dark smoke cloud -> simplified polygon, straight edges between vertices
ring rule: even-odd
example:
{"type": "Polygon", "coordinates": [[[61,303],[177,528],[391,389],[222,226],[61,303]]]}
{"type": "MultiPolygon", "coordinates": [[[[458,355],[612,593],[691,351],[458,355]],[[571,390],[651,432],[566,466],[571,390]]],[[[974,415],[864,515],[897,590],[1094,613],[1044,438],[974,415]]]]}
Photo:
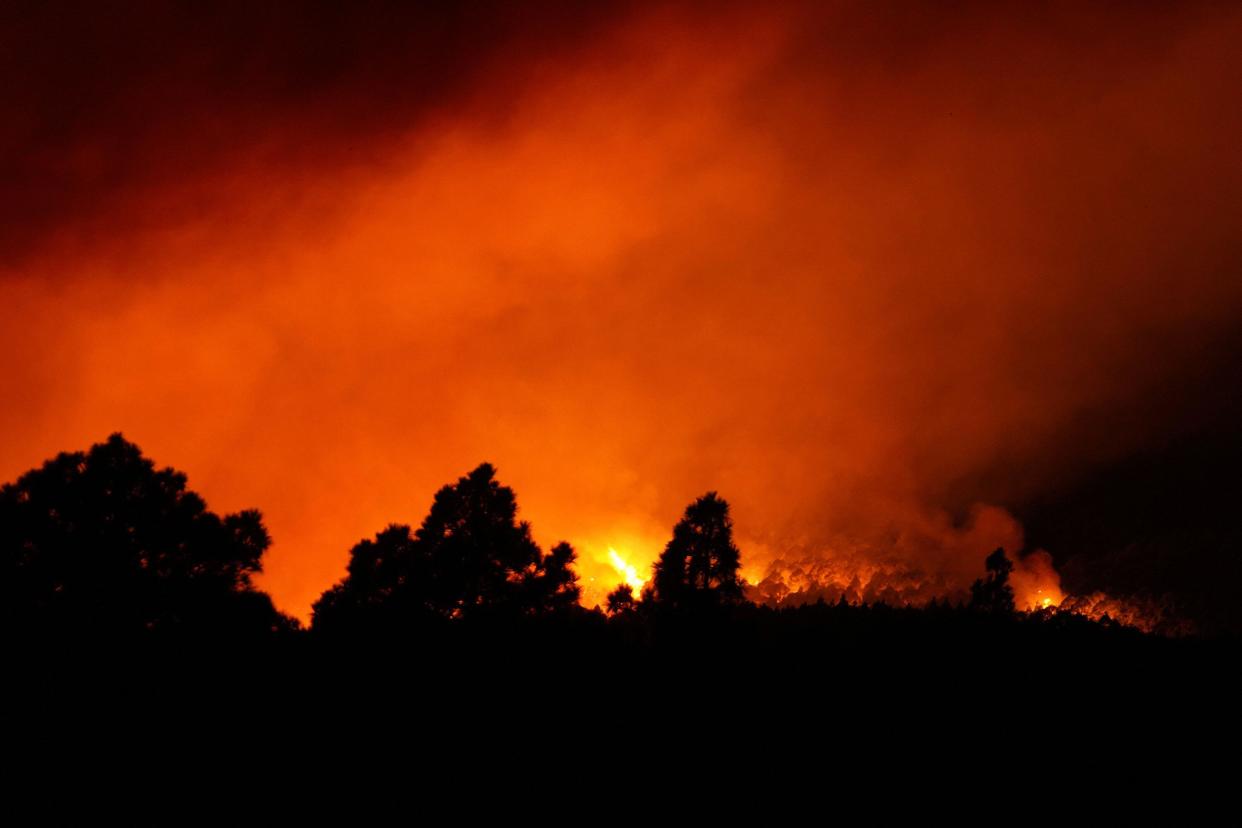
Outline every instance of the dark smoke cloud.
{"type": "Polygon", "coordinates": [[[239,162],[283,169],[285,175],[311,175],[322,165],[368,165],[420,121],[470,105],[481,80],[488,84],[487,100],[479,104],[494,119],[510,117],[506,102],[548,62],[581,48],[581,44],[624,14],[626,4],[537,3],[357,2],[186,3],[137,1],[120,4],[76,3],[16,3],[1,10],[0,103],[7,115],[0,130],[0,177],[6,196],[0,207],[0,250],[7,261],[37,249],[53,234],[61,244],[72,231],[107,235],[140,232],[151,224],[187,219],[204,207],[200,180],[239,162]],[[154,215],[132,215],[119,226],[109,213],[138,204],[154,215]],[[176,197],[160,197],[163,188],[173,188],[176,197]]]}

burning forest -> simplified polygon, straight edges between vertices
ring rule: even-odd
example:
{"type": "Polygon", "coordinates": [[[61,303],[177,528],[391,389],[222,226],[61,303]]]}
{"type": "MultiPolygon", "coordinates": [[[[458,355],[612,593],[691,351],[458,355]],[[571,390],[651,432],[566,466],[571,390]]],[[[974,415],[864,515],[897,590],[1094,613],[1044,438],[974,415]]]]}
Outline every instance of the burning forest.
{"type": "Polygon", "coordinates": [[[857,723],[868,746],[926,723],[989,722],[975,755],[1008,755],[1035,740],[1139,756],[1085,726],[1031,725],[1057,706],[1105,720],[1121,698],[1180,715],[1211,706],[1170,703],[1156,687],[1223,696],[1242,630],[1242,85],[1242,3],[1181,2],[529,1],[0,2],[0,661],[31,688],[116,690],[119,699],[175,699],[164,678],[182,668],[195,711],[246,699],[222,733],[263,726],[288,699],[318,697],[307,722],[388,712],[376,734],[429,709],[462,730],[493,713],[541,724],[544,740],[684,744],[650,720],[710,721],[682,710],[707,697],[733,732],[813,735],[808,721],[857,723]],[[459,716],[439,715],[472,690],[491,696],[459,716]],[[447,698],[442,709],[407,702],[431,687],[447,698]]]}

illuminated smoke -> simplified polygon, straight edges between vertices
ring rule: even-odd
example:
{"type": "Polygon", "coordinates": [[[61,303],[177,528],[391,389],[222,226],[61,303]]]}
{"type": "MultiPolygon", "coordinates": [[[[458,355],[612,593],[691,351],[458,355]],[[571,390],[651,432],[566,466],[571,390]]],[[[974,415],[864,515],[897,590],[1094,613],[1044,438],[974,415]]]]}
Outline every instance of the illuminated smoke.
{"type": "MultiPolygon", "coordinates": [[[[1242,8],[1174,4],[1160,11],[1049,6],[1014,14],[989,4],[903,12],[820,4],[731,4],[706,14],[636,8],[587,20],[516,47],[492,30],[463,32],[442,52],[412,50],[396,19],[343,31],[281,25],[280,51],[252,32],[236,64],[215,37],[185,43],[162,17],[134,24],[158,60],[122,60],[116,75],[33,71],[15,90],[0,143],[29,186],[11,199],[0,262],[0,479],[120,430],[160,462],[179,466],[218,512],[258,506],[275,538],[260,585],[298,616],[342,574],[350,546],[393,521],[418,523],[438,488],[484,460],[497,465],[541,542],[574,541],[584,582],[642,581],[686,504],[710,489],[728,498],[752,588],[781,601],[816,591],[898,602],[964,594],[991,548],[1024,549],[1014,503],[1142,446],[1175,418],[1150,389],[1189,366],[1242,316],[1242,282],[1236,274],[1242,109],[1236,106],[1242,8]],[[97,80],[43,114],[35,110],[77,77],[97,80]],[[322,35],[349,59],[317,65],[322,35]],[[401,91],[426,73],[436,82],[413,100],[401,91]],[[607,552],[624,549],[623,574],[607,552]]],[[[1060,594],[1050,560],[1039,551],[1023,557],[1013,580],[1023,607],[1060,594]]],[[[88,54],[114,41],[82,33],[88,54]]]]}

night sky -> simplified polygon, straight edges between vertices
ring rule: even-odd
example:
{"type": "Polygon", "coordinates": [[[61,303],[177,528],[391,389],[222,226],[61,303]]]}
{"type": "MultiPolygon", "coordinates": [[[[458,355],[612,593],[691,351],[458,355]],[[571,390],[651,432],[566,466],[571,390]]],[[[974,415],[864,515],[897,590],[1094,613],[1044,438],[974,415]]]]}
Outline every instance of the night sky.
{"type": "Polygon", "coordinates": [[[730,499],[746,579],[797,591],[795,570],[826,584],[870,583],[912,601],[962,593],[997,545],[1024,556],[1014,577],[1019,600],[1096,592],[1168,605],[1205,626],[1239,627],[1242,348],[1242,6],[1224,3],[951,3],[457,4],[453,3],[5,3],[0,26],[0,481],[120,431],[158,462],[183,470],[216,511],[259,507],[274,538],[260,583],[283,610],[305,619],[312,601],[342,575],[351,545],[394,521],[418,523],[437,488],[489,460],[542,543],[574,542],[588,607],[623,578],[609,552],[645,574],[688,501],[711,489],[730,499]]]}

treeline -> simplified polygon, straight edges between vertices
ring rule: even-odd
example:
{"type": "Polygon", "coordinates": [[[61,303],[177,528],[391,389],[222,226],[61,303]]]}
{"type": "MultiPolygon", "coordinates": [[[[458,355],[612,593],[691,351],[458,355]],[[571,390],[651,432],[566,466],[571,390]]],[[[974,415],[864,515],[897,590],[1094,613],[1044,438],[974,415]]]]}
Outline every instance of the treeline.
{"type": "Polygon", "coordinates": [[[278,611],[252,581],[271,541],[257,510],[221,516],[209,511],[179,471],[157,468],[135,445],[116,434],[85,452],[64,453],[0,489],[0,623],[8,642],[47,640],[273,642],[295,646],[355,647],[406,638],[425,646],[538,647],[638,651],[682,646],[688,637],[723,647],[798,650],[834,647],[955,645],[968,649],[1002,640],[1096,640],[1134,642],[1143,636],[1071,616],[1016,614],[1008,576],[1012,566],[1002,549],[991,555],[967,605],[908,608],[821,603],[779,610],[746,602],[728,503],[711,491],[689,505],[656,563],[651,581],[639,596],[624,584],[610,594],[604,608],[581,607],[574,547],[564,541],[545,551],[534,541],[528,524],[518,520],[515,492],[497,482],[494,468],[485,463],[436,493],[429,513],[416,529],[394,523],[351,549],[346,577],[316,600],[309,630],[278,611]]]}

